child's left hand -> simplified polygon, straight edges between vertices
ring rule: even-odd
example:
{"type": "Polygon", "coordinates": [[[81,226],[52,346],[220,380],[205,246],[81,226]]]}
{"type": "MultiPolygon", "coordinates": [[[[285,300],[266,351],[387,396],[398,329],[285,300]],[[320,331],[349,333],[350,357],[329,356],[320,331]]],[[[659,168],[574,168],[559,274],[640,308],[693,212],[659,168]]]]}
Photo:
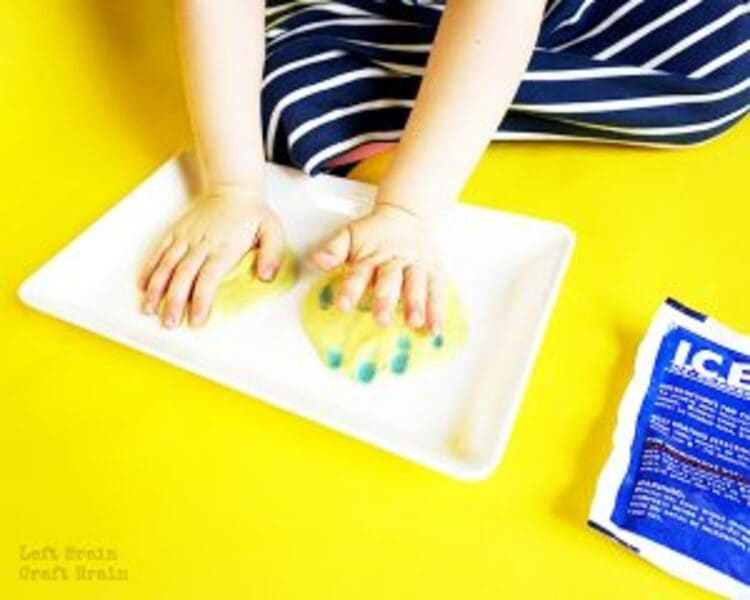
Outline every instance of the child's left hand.
{"type": "Polygon", "coordinates": [[[324,270],[330,270],[346,264],[347,270],[334,302],[339,309],[347,311],[355,307],[371,282],[374,288],[373,316],[380,325],[387,325],[392,321],[398,301],[403,296],[406,318],[409,327],[418,329],[426,325],[433,334],[440,332],[443,324],[445,277],[432,225],[429,221],[395,205],[380,203],[366,216],[350,223],[321,246],[312,256],[313,264],[324,270]]]}

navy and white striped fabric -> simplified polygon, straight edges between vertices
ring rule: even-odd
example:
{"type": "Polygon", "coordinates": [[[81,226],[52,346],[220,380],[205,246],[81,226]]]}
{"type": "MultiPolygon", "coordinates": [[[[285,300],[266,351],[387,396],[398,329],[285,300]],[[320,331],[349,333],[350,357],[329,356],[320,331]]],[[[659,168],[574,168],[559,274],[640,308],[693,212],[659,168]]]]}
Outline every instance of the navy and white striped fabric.
{"type": "MultiPolygon", "coordinates": [[[[539,40],[528,70],[512,106],[499,128],[495,139],[571,139],[665,146],[682,146],[710,140],[738,122],[750,109],[750,0],[549,0],[539,40]]],[[[267,51],[262,105],[267,157],[316,173],[329,161],[368,142],[398,141],[414,100],[443,7],[442,3],[401,0],[341,0],[333,2],[309,0],[282,0],[267,3],[267,51]]]]}

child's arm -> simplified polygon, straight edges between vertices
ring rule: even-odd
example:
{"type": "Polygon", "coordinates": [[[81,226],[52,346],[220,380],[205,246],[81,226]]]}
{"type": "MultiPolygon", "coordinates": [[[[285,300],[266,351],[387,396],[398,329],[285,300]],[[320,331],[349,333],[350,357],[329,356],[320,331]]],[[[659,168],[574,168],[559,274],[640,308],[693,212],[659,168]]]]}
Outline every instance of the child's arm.
{"type": "Polygon", "coordinates": [[[163,319],[166,326],[178,325],[190,300],[190,320],[200,324],[206,318],[218,286],[224,276],[249,249],[259,246],[258,275],[263,279],[273,279],[280,263],[283,240],[279,222],[263,203],[263,177],[264,163],[260,109],[260,97],[264,52],[264,0],[175,0],[176,22],[185,91],[201,170],[203,193],[172,227],[143,268],[140,283],[145,293],[144,311],[154,313],[165,298],[163,319]]]}
{"type": "Polygon", "coordinates": [[[511,103],[531,56],[542,18],[544,0],[454,0],[447,3],[415,105],[389,171],[381,184],[372,214],[351,224],[335,236],[313,256],[319,268],[331,269],[348,260],[352,268],[340,289],[337,305],[345,310],[356,304],[371,278],[375,278],[375,317],[382,325],[390,322],[396,304],[403,291],[408,321],[415,328],[426,323],[434,331],[440,330],[443,318],[442,275],[436,247],[432,239],[431,221],[455,200],[511,103]]]}

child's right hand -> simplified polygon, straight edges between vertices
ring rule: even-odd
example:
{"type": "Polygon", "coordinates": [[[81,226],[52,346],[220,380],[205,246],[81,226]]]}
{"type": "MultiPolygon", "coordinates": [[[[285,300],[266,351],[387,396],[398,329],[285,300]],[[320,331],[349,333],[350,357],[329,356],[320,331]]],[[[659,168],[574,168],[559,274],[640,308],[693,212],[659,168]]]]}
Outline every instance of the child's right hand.
{"type": "Polygon", "coordinates": [[[258,247],[257,276],[263,281],[272,281],[281,265],[284,240],[282,228],[278,219],[257,194],[225,190],[206,194],[194,203],[171,227],[143,267],[139,277],[139,285],[144,293],[143,311],[147,314],[157,314],[163,298],[162,322],[167,328],[176,327],[181,323],[188,307],[191,324],[203,324],[207,318],[217,290],[223,278],[248,251],[258,247]]]}

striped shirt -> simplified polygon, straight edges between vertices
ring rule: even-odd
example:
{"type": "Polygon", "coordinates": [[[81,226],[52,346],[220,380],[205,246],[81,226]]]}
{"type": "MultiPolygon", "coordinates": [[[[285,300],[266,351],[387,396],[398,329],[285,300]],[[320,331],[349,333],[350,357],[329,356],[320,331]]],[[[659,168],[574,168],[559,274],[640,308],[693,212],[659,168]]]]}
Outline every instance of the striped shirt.
{"type": "MultiPolygon", "coordinates": [[[[671,147],[695,144],[714,138],[740,120],[750,110],[750,0],[549,0],[532,59],[508,113],[499,125],[494,139],[555,140],[580,140],[671,147]]],[[[266,42],[267,48],[262,97],[262,115],[267,158],[316,173],[360,147],[380,142],[393,143],[399,139],[414,101],[443,8],[442,3],[401,0],[278,0],[267,4],[266,42]]]]}

